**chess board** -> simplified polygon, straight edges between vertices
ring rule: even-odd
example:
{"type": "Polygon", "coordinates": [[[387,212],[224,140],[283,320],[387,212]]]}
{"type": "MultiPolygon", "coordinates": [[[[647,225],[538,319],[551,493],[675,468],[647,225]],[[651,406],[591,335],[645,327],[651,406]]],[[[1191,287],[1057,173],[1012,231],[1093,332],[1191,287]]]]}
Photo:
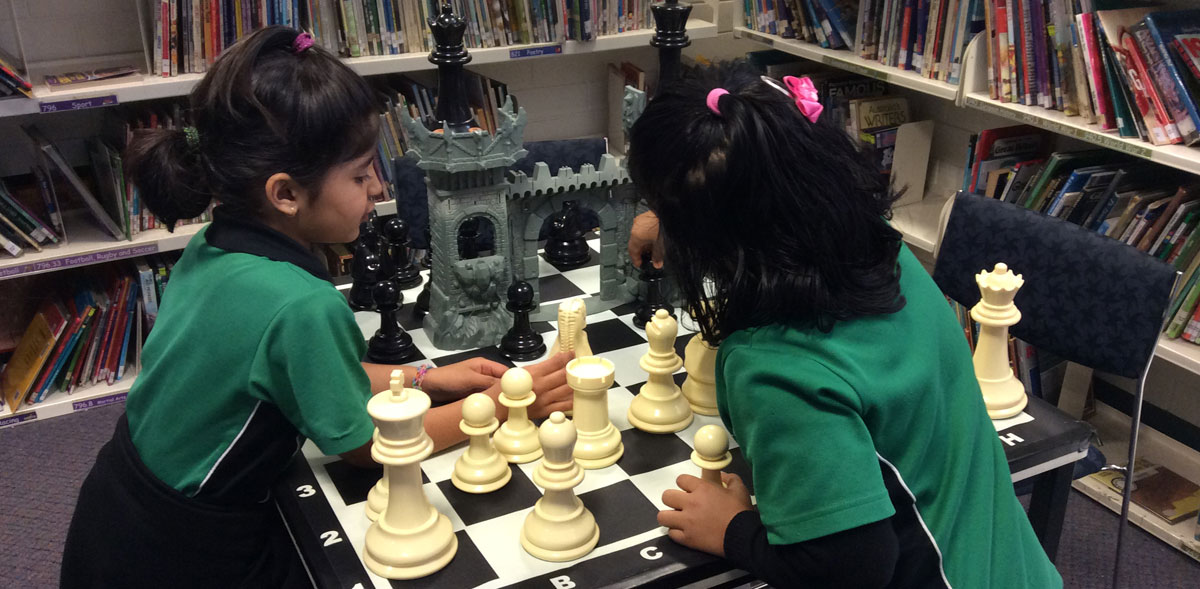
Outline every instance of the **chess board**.
{"type": "MultiPolygon", "coordinates": [[[[518,541],[522,523],[543,491],[531,481],[537,461],[513,466],[510,483],[490,494],[474,495],[459,491],[449,480],[455,460],[465,451],[465,443],[431,456],[421,463],[424,489],[434,507],[449,518],[458,537],[458,553],[446,568],[428,577],[410,581],[390,581],[371,574],[360,559],[369,522],[364,513],[367,494],[381,475],[381,470],[360,469],[323,454],[308,442],[277,489],[277,502],[318,587],[362,588],[377,587],[581,587],[680,586],[695,582],[741,584],[749,578],[720,559],[681,546],[668,539],[656,520],[663,491],[675,487],[675,477],[685,473],[699,476],[699,468],[690,461],[694,433],[703,425],[720,423],[719,417],[698,416],[688,428],[675,434],[649,434],[633,428],[626,417],[627,409],[647,377],[637,364],[649,347],[644,333],[631,322],[636,305],[628,304],[588,316],[586,331],[594,354],[609,359],[615,366],[614,385],[608,392],[609,416],[621,433],[625,452],[615,466],[587,471],[576,493],[595,517],[601,533],[597,547],[581,559],[563,563],[542,562],[525,552],[518,541]]],[[[595,251],[591,265],[563,272],[543,260],[540,282],[543,306],[575,297],[587,297],[600,291],[595,251]]],[[[480,355],[513,366],[493,348],[439,351],[411,316],[410,307],[421,287],[404,292],[402,322],[420,353],[408,363],[442,365],[480,355]]],[[[732,439],[733,464],[725,471],[738,473],[750,485],[749,468],[732,439]]],[[[675,347],[680,356],[691,337],[690,319],[675,312],[681,326],[675,347]]],[[[355,315],[367,338],[378,328],[379,314],[361,311],[355,315]]],[[[534,322],[534,329],[544,333],[548,347],[557,329],[553,322],[534,322]]],[[[681,369],[674,378],[681,385],[686,376],[681,369]]]]}

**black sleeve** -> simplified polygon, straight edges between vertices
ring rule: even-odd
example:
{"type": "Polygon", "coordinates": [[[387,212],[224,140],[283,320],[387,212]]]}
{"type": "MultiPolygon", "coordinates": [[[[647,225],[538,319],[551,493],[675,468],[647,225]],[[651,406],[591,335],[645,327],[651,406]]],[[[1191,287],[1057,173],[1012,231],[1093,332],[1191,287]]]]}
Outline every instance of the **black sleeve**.
{"type": "Polygon", "coordinates": [[[724,540],[725,557],[738,566],[777,588],[806,587],[882,587],[891,580],[898,559],[899,543],[891,524],[891,518],[803,542],[786,545],[771,545],[757,511],[747,510],[736,515],[727,528],[724,540]]]}

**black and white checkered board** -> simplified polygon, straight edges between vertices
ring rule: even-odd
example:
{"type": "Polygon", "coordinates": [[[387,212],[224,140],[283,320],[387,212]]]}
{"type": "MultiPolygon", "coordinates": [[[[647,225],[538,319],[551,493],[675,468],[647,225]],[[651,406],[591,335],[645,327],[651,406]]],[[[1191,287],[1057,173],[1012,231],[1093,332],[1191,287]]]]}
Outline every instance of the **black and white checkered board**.
{"type": "MultiPolygon", "coordinates": [[[[486,495],[461,493],[449,480],[455,460],[466,450],[463,444],[422,461],[424,489],[432,504],[450,519],[459,539],[456,557],[444,570],[414,581],[387,581],[368,572],[361,560],[365,533],[370,523],[364,514],[366,496],[381,471],[355,468],[334,457],[323,456],[310,442],[303,447],[303,460],[297,460],[278,489],[280,507],[319,587],[363,587],[628,587],[655,584],[674,587],[701,580],[737,579],[744,576],[717,558],[679,546],[667,538],[656,520],[663,491],[674,487],[678,474],[700,474],[690,459],[694,434],[703,425],[721,422],[718,417],[697,416],[689,428],[675,434],[657,435],[635,430],[625,416],[630,403],[647,378],[637,362],[649,350],[644,332],[632,326],[633,303],[589,316],[586,329],[593,354],[609,359],[615,366],[615,383],[608,393],[610,418],[622,435],[624,454],[615,466],[587,472],[576,492],[597,520],[601,535],[596,549],[579,560],[554,564],[531,557],[520,545],[519,534],[525,517],[542,492],[531,480],[537,462],[512,466],[513,477],[504,488],[486,495]]],[[[540,286],[544,306],[575,297],[588,297],[600,291],[596,251],[586,267],[562,272],[542,259],[540,286]]],[[[410,306],[421,289],[406,290],[402,322],[420,352],[410,364],[443,365],[479,355],[512,366],[495,348],[445,351],[434,349],[427,334],[411,319],[410,306]]],[[[366,337],[378,328],[379,314],[361,311],[355,315],[366,337]]],[[[749,468],[731,439],[734,462],[726,471],[739,473],[749,484],[749,468]]],[[[680,356],[692,335],[689,318],[682,318],[676,348],[680,356]]],[[[555,334],[554,322],[535,322],[534,328],[544,333],[548,347],[555,334]]],[[[681,370],[674,378],[681,384],[686,376],[681,370]]]]}

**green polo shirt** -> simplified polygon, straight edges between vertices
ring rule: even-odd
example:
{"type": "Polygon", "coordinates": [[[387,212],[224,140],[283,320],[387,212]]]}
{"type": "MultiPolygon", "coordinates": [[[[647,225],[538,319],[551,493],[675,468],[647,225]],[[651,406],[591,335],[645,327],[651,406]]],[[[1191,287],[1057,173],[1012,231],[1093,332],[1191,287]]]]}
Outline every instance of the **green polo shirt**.
{"type": "Polygon", "coordinates": [[[717,364],[717,400],[721,417],[741,447],[751,467],[758,509],[772,544],[797,543],[888,518],[900,512],[895,523],[912,529],[896,531],[901,540],[900,567],[927,562],[920,586],[987,587],[1062,587],[1061,578],[1043,551],[1014,492],[1005,455],[985,409],[968,348],[954,315],[933,280],[904,246],[898,256],[905,307],[896,313],[838,322],[829,334],[810,327],[775,325],[736,331],[721,344],[717,364]]]}
{"type": "Polygon", "coordinates": [[[369,442],[374,426],[365,409],[371,386],[360,362],[366,343],[343,296],[334,288],[318,259],[293,240],[261,224],[233,218],[216,209],[213,223],[192,238],[174,269],[154,327],[145,344],[143,366],[125,404],[132,438],[143,462],[163,482],[189,496],[221,503],[261,502],[305,439],[311,439],[326,454],[340,454],[369,442]]]}

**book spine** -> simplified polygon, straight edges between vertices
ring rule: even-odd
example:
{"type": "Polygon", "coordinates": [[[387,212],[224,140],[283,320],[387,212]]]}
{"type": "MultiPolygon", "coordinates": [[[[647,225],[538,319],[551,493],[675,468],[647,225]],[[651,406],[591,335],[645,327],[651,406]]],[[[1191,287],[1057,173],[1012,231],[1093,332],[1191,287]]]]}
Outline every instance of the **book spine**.
{"type": "Polygon", "coordinates": [[[1188,97],[1187,88],[1182,77],[1175,67],[1162,35],[1155,23],[1152,15],[1144,19],[1145,27],[1137,30],[1145,32],[1136,36],[1151,64],[1159,90],[1164,94],[1163,98],[1167,104],[1185,145],[1191,145],[1200,140],[1200,136],[1196,124],[1200,119],[1200,115],[1188,97]],[[1153,51],[1156,57],[1150,57],[1153,51]]]}
{"type": "Polygon", "coordinates": [[[1188,325],[1193,313],[1197,306],[1197,300],[1200,299],[1200,272],[1195,272],[1189,282],[1190,286],[1187,290],[1178,309],[1172,318],[1165,332],[1166,337],[1173,339],[1179,337],[1188,325]]]}
{"type": "Polygon", "coordinates": [[[1174,144],[1182,141],[1178,129],[1168,113],[1159,96],[1145,58],[1139,45],[1134,37],[1126,31],[1121,36],[1121,43],[1129,62],[1127,72],[1132,87],[1142,99],[1138,105],[1147,121],[1152,117],[1162,133],[1164,144],[1174,144]],[[1152,111],[1146,112],[1143,108],[1142,101],[1146,101],[1146,106],[1152,111]]]}

